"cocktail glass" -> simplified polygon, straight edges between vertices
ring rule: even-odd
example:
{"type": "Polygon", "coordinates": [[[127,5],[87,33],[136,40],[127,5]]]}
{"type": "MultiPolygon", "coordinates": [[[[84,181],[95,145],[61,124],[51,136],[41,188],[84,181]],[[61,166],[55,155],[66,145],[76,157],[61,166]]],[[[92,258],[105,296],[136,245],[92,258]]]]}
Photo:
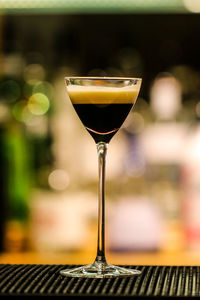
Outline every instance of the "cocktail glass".
{"type": "Polygon", "coordinates": [[[62,270],[61,275],[69,277],[102,278],[107,278],[121,276],[129,276],[141,274],[140,270],[126,268],[113,265],[107,263],[105,255],[105,170],[106,156],[108,145],[111,139],[117,132],[120,128],[134,105],[137,99],[141,84],[142,79],[138,78],[124,78],[102,77],[66,77],[67,92],[76,112],[78,115],[81,121],[96,143],[98,156],[99,172],[98,201],[98,225],[97,248],[97,253],[95,261],[91,264],[72,269],[62,270]]]}

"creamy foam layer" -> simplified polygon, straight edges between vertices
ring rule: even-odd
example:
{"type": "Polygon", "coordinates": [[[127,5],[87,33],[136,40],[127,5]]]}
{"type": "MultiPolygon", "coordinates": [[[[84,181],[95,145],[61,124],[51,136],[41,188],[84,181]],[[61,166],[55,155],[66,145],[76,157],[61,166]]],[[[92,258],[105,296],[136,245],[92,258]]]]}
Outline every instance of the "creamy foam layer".
{"type": "Polygon", "coordinates": [[[73,104],[112,104],[110,103],[127,104],[134,103],[136,102],[139,90],[139,87],[134,86],[124,87],[113,87],[83,86],[79,86],[71,85],[73,86],[68,86],[67,89],[69,96],[73,104]]]}

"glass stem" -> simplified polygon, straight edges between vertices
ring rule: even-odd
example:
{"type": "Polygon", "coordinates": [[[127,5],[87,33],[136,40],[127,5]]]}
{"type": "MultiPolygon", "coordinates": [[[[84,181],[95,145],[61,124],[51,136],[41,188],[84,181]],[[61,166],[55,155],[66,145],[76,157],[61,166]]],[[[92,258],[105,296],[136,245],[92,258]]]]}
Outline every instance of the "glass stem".
{"type": "Polygon", "coordinates": [[[99,182],[98,191],[98,230],[97,251],[97,255],[95,261],[96,264],[102,265],[102,266],[106,264],[105,251],[105,166],[106,162],[107,144],[103,142],[99,142],[97,145],[98,161],[99,182]]]}

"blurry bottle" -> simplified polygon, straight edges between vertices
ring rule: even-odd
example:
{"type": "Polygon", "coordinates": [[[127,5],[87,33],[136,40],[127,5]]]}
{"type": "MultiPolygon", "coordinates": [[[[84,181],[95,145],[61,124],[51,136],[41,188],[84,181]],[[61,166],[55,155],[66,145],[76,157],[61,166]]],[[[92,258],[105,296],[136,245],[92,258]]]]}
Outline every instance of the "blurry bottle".
{"type": "Polygon", "coordinates": [[[162,250],[167,251],[176,251],[183,248],[183,238],[180,214],[180,197],[179,182],[180,164],[181,158],[180,153],[183,148],[187,127],[184,122],[177,122],[177,116],[181,108],[182,92],[180,84],[170,73],[159,74],[152,86],[150,94],[150,105],[155,117],[155,121],[147,126],[141,136],[141,141],[147,164],[147,170],[146,175],[151,187],[150,190],[151,196],[157,203],[164,212],[165,223],[165,227],[162,250]]]}
{"type": "Polygon", "coordinates": [[[28,143],[23,124],[13,116],[13,107],[23,98],[23,84],[22,73],[23,59],[17,54],[10,54],[4,57],[2,68],[3,72],[0,78],[0,101],[1,141],[1,150],[4,161],[5,170],[3,171],[4,177],[2,184],[4,186],[6,197],[6,204],[4,214],[5,225],[4,228],[4,251],[15,251],[24,249],[27,241],[28,203],[27,201],[28,197],[30,173],[30,162],[29,160],[31,153],[30,149],[28,147],[28,143]]]}
{"type": "Polygon", "coordinates": [[[13,121],[7,124],[7,128],[4,133],[4,149],[6,157],[7,165],[7,182],[8,194],[7,215],[5,235],[5,251],[22,251],[27,247],[28,237],[29,206],[28,201],[29,192],[30,184],[30,157],[31,153],[30,148],[26,139],[25,134],[23,128],[18,122],[13,121]]]}
{"type": "Polygon", "coordinates": [[[184,225],[186,238],[186,242],[187,248],[194,250],[200,250],[200,219],[199,215],[200,211],[200,124],[198,121],[195,126],[193,125],[188,132],[188,139],[184,149],[182,157],[181,180],[181,186],[183,191],[182,195],[183,199],[182,214],[184,225]]]}

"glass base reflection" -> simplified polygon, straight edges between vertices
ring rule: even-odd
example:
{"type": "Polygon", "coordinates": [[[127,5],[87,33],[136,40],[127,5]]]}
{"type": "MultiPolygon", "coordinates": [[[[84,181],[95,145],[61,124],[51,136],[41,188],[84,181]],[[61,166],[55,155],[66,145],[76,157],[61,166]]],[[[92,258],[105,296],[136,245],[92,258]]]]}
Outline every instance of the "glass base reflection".
{"type": "Polygon", "coordinates": [[[103,278],[122,277],[126,277],[136,275],[140,275],[141,271],[134,269],[130,269],[122,267],[115,266],[110,264],[102,263],[103,264],[94,262],[93,264],[86,265],[84,266],[71,269],[62,270],[60,273],[62,275],[68,277],[91,278],[103,278]]]}

